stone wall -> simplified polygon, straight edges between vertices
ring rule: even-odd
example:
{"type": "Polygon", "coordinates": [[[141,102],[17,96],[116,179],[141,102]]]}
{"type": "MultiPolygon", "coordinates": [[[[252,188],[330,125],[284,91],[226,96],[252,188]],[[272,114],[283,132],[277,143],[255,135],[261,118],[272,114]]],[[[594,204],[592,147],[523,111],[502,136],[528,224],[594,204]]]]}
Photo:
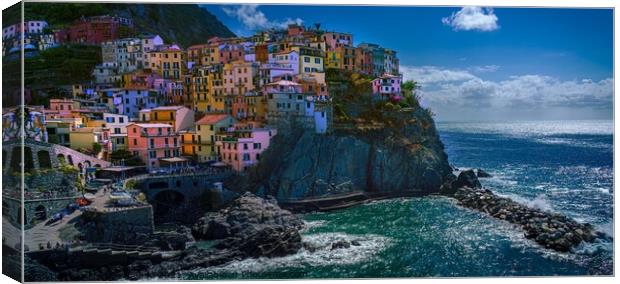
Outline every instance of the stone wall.
{"type": "Polygon", "coordinates": [[[153,213],[152,206],[141,206],[141,207],[122,209],[115,211],[98,212],[96,211],[84,212],[82,217],[85,222],[82,228],[86,238],[89,242],[106,243],[139,244],[154,232],[153,213]]]}

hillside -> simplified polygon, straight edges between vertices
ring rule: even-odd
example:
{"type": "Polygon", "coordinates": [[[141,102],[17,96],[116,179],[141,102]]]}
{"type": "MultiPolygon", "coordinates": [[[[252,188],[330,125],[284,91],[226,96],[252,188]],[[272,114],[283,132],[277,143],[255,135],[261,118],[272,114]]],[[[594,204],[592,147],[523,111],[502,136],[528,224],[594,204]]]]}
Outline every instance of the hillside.
{"type": "MultiPolygon", "coordinates": [[[[30,2],[25,5],[25,20],[44,19],[55,28],[62,27],[83,16],[88,16],[108,14],[133,18],[137,31],[160,34],[166,41],[176,42],[184,47],[194,44],[205,42],[209,37],[217,36],[222,37],[231,37],[236,36],[211,13],[195,4],[125,4],[103,3],[34,3],[30,2]]],[[[3,25],[19,22],[19,6],[15,5],[3,11],[3,25]]]]}

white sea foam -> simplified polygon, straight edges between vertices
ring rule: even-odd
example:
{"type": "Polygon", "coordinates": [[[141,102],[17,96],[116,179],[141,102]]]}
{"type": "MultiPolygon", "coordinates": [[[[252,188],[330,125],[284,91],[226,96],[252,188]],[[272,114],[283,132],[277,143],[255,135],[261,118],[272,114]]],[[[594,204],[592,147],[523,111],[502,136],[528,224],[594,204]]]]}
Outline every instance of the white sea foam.
{"type": "Polygon", "coordinates": [[[325,220],[318,220],[314,221],[304,221],[305,225],[305,230],[308,230],[314,228],[321,227],[325,225],[327,221],[325,220]]]}
{"type": "Polygon", "coordinates": [[[304,248],[297,253],[289,256],[273,258],[254,258],[231,262],[222,266],[205,268],[191,271],[191,273],[200,274],[209,274],[232,273],[239,274],[272,271],[288,267],[290,268],[299,267],[316,267],[332,265],[345,265],[359,263],[367,260],[390,245],[390,239],[383,236],[369,234],[363,235],[354,235],[343,233],[321,233],[317,234],[303,235],[303,242],[317,249],[312,252],[304,248]],[[352,246],[348,248],[336,249],[332,250],[331,245],[335,242],[341,240],[350,242],[355,241],[359,242],[360,246],[352,246]]]}

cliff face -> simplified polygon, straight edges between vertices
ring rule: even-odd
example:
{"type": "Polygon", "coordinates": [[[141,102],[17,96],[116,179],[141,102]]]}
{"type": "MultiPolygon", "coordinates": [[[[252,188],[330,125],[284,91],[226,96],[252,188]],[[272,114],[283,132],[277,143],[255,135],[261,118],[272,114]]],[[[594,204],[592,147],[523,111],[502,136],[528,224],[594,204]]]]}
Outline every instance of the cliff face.
{"type": "Polygon", "coordinates": [[[269,148],[264,152],[259,165],[250,175],[250,184],[260,192],[273,195],[281,200],[285,199],[317,196],[329,193],[339,193],[360,190],[371,192],[399,192],[406,191],[437,192],[446,176],[452,173],[447,158],[431,117],[424,109],[395,112],[391,120],[386,123],[341,125],[336,127],[332,133],[322,135],[303,130],[279,131],[269,148]]]}

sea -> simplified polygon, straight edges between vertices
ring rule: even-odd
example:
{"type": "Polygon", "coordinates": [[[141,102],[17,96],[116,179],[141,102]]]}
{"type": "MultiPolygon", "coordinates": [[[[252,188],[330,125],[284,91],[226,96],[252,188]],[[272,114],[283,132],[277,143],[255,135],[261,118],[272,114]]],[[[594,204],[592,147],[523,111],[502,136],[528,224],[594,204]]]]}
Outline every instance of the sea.
{"type": "MultiPolygon", "coordinates": [[[[428,197],[382,200],[341,210],[301,215],[309,227],[303,233],[303,240],[320,248],[313,252],[303,249],[298,254],[277,258],[264,258],[240,260],[216,267],[205,268],[180,273],[179,278],[188,280],[223,279],[377,278],[392,277],[479,277],[504,276],[605,275],[613,274],[613,241],[599,241],[579,246],[570,253],[561,253],[546,249],[525,238],[521,229],[508,223],[457,205],[455,201],[447,197],[429,196],[428,197]],[[357,241],[361,245],[343,249],[332,249],[330,244],[337,240],[357,241]]],[[[494,176],[480,180],[483,185],[498,194],[539,209],[565,214],[581,222],[591,223],[599,230],[613,237],[613,121],[526,121],[522,122],[437,122],[437,127],[451,164],[458,169],[480,168],[494,176]]]]}

